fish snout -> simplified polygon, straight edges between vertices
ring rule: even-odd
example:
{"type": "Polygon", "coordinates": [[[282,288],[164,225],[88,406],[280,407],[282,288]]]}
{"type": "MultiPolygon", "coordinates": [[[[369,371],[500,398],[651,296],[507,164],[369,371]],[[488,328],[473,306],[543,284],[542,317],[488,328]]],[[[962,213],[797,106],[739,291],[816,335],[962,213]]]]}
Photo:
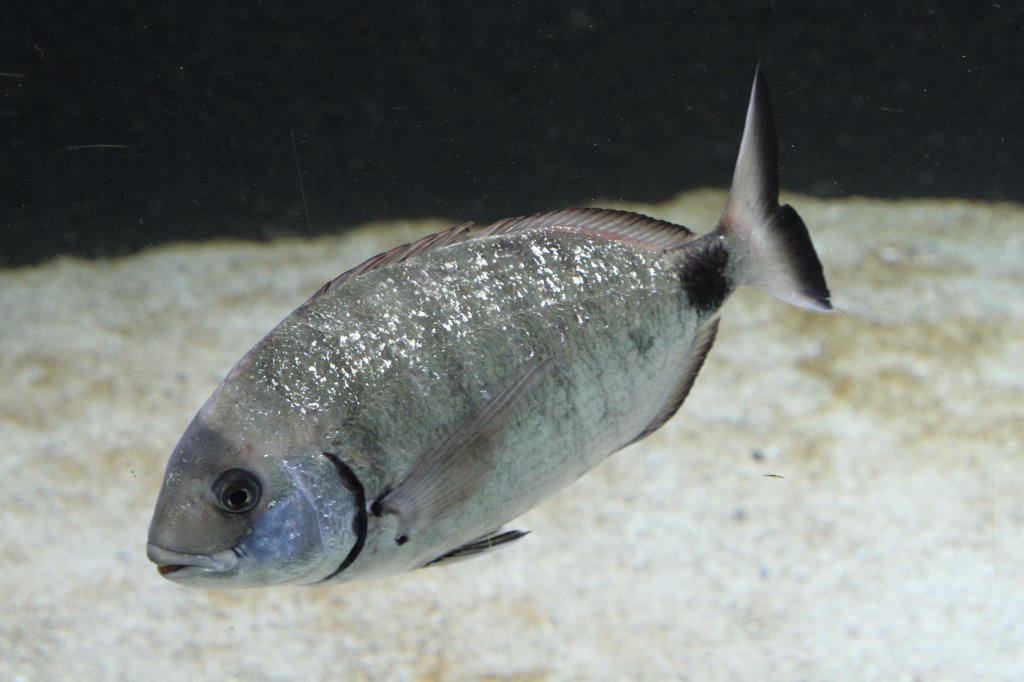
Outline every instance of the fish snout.
{"type": "Polygon", "coordinates": [[[238,562],[238,555],[234,548],[229,548],[210,554],[188,554],[167,549],[150,542],[147,546],[147,558],[156,565],[161,575],[173,580],[190,577],[196,575],[227,572],[236,566],[238,562]]]}

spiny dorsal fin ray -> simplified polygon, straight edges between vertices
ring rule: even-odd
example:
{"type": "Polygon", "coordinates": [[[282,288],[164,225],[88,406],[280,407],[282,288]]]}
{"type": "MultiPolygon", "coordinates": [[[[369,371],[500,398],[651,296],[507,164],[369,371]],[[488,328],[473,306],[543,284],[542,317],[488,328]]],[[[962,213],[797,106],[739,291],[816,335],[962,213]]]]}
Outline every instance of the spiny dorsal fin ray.
{"type": "Polygon", "coordinates": [[[491,452],[493,444],[487,441],[500,431],[517,400],[544,375],[551,365],[552,358],[530,365],[520,377],[496,394],[427,452],[420,457],[401,481],[378,498],[370,508],[374,516],[393,515],[399,520],[395,540],[397,544],[404,544],[417,526],[436,522],[479,489],[491,467],[491,452]]]}
{"type": "Polygon", "coordinates": [[[691,390],[706,358],[714,342],[718,329],[719,319],[716,318],[707,323],[699,330],[690,347],[687,362],[667,400],[654,418],[641,433],[632,440],[630,444],[634,443],[646,437],[664,425],[678,410],[691,390]]]}
{"type": "Polygon", "coordinates": [[[503,532],[499,530],[458,547],[426,563],[423,567],[430,566],[445,565],[481,555],[502,547],[529,534],[529,531],[511,530],[503,532]]]}
{"type": "Polygon", "coordinates": [[[471,221],[396,247],[372,257],[328,282],[310,297],[308,303],[325,293],[364,273],[395,263],[401,262],[418,255],[460,242],[532,230],[571,231],[602,239],[627,241],[638,246],[654,249],[666,249],[682,245],[695,235],[685,227],[632,212],[609,209],[572,208],[501,220],[474,232],[470,232],[471,221]]]}

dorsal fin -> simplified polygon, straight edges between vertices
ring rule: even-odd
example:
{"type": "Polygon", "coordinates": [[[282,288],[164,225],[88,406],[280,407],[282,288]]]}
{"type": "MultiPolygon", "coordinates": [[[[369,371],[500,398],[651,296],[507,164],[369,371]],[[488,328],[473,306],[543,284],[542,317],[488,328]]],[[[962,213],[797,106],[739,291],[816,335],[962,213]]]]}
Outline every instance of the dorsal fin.
{"type": "Polygon", "coordinates": [[[415,256],[459,242],[534,230],[543,230],[579,233],[601,239],[627,241],[640,247],[662,250],[680,246],[693,238],[694,233],[682,226],[628,211],[609,209],[572,208],[501,220],[470,234],[471,221],[391,249],[370,258],[326,283],[311,296],[307,304],[326,292],[336,288],[358,275],[395,263],[407,260],[415,256]]]}
{"type": "Polygon", "coordinates": [[[572,208],[501,220],[488,226],[475,235],[480,237],[528,231],[538,229],[579,233],[602,239],[628,241],[642,247],[661,250],[679,246],[693,238],[694,233],[685,227],[638,213],[613,209],[572,208]]]}
{"type": "Polygon", "coordinates": [[[404,261],[418,254],[464,240],[468,237],[472,222],[467,222],[460,225],[435,233],[426,236],[416,241],[397,246],[385,252],[377,254],[326,283],[311,296],[309,301],[359,275],[392,263],[404,261]]]}

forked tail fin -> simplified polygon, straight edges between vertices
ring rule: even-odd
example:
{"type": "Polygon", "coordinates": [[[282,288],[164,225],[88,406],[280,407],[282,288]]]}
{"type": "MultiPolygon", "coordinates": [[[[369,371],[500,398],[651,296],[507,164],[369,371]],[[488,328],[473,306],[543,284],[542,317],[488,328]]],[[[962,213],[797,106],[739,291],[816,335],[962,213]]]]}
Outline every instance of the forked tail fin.
{"type": "Polygon", "coordinates": [[[742,283],[753,285],[797,306],[826,312],[832,309],[822,267],[803,221],[792,207],[778,204],[778,150],[770,94],[758,64],[752,89],[744,130],[728,200],[716,232],[728,239],[731,253],[740,257],[737,272],[742,283]]]}

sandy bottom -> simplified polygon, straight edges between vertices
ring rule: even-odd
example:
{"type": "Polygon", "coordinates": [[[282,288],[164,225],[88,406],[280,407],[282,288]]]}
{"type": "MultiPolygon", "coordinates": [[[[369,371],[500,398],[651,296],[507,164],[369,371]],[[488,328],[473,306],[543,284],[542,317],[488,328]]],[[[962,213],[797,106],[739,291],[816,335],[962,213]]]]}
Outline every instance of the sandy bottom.
{"type": "MultiPolygon", "coordinates": [[[[445,226],[439,223],[373,225],[339,239],[173,246],[110,262],[62,260],[37,268],[0,272],[0,615],[0,680],[580,679],[801,680],[1018,680],[1024,672],[1024,208],[949,200],[909,203],[856,200],[822,202],[794,197],[818,245],[840,313],[828,317],[796,310],[755,291],[742,291],[727,305],[717,345],[682,412],[656,435],[616,456],[514,524],[535,531],[528,538],[486,558],[394,578],[328,587],[216,592],[183,588],[162,579],[144,557],[147,526],[167,456],[194,412],[238,357],[323,282],[378,250],[445,226]]],[[[725,195],[702,191],[663,206],[633,207],[704,230],[713,225],[725,195]]]]}

